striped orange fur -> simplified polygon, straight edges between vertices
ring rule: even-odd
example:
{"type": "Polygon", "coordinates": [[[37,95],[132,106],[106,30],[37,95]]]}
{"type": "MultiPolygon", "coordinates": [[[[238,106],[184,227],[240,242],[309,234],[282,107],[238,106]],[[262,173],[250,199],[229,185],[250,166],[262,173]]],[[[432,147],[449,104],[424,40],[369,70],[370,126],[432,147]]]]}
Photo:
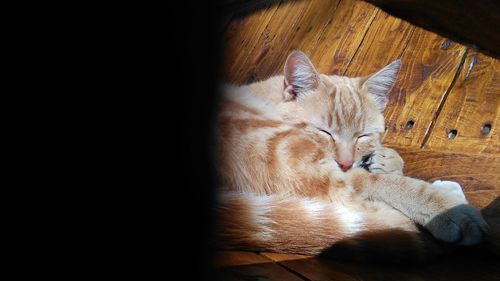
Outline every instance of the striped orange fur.
{"type": "Polygon", "coordinates": [[[284,75],[243,86],[226,85],[217,125],[217,161],[222,185],[219,191],[217,236],[224,247],[306,254],[319,254],[344,243],[348,244],[360,237],[386,237],[398,232],[399,245],[407,245],[408,250],[422,250],[414,257],[423,258],[429,247],[424,245],[433,239],[424,238],[417,225],[425,226],[434,237],[447,242],[467,244],[479,243],[486,226],[477,210],[467,204],[458,184],[450,182],[429,183],[402,175],[403,161],[395,151],[384,147],[380,141],[384,128],[383,111],[401,63],[395,61],[373,75],[353,78],[319,74],[304,53],[297,51],[290,54],[285,64],[284,75]],[[372,155],[368,172],[360,167],[362,161],[372,155]],[[453,226],[447,218],[447,212],[453,212],[453,226]]]}

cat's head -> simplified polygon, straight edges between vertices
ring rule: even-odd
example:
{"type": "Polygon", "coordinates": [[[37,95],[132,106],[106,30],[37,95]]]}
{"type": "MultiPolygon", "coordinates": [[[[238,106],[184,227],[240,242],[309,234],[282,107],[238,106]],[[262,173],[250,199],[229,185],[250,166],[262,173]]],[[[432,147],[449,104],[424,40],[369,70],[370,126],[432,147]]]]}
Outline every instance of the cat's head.
{"type": "Polygon", "coordinates": [[[318,73],[309,59],[303,52],[295,51],[288,56],[284,69],[284,81],[283,100],[280,106],[282,115],[288,120],[307,123],[317,128],[317,133],[332,143],[332,152],[341,169],[348,170],[352,165],[373,152],[376,146],[380,144],[380,139],[384,131],[384,121],[383,112],[388,102],[388,94],[392,88],[401,64],[399,60],[394,61],[377,72],[369,76],[352,78],[340,76],[330,76],[318,73]]]}

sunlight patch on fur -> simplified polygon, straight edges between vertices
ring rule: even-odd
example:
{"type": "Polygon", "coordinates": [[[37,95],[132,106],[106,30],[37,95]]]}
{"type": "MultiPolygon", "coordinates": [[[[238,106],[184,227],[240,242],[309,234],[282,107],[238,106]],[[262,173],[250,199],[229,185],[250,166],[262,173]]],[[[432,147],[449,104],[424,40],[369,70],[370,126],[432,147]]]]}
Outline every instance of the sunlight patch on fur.
{"type": "Polygon", "coordinates": [[[353,234],[359,232],[363,230],[363,226],[364,220],[362,215],[358,213],[343,206],[339,205],[340,206],[336,206],[336,212],[338,216],[342,221],[345,228],[347,232],[353,234]]]}
{"type": "Polygon", "coordinates": [[[258,233],[255,234],[263,241],[268,241],[272,239],[274,231],[271,229],[272,225],[276,223],[270,217],[271,208],[272,204],[272,198],[268,196],[254,196],[252,198],[253,202],[252,206],[254,206],[255,219],[257,224],[260,228],[258,233]]]}
{"type": "Polygon", "coordinates": [[[315,217],[321,216],[324,213],[325,209],[325,204],[322,202],[311,200],[305,200],[301,202],[305,210],[307,210],[310,216],[315,217]]]}

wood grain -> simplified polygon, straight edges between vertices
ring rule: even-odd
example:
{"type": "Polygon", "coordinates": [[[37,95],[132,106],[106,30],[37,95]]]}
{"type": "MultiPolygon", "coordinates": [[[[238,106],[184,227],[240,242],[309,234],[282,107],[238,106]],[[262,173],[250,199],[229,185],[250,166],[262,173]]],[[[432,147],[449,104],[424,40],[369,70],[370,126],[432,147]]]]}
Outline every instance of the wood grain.
{"type": "Polygon", "coordinates": [[[302,281],[302,278],[290,272],[284,268],[275,263],[268,263],[264,264],[258,264],[246,265],[223,267],[216,269],[216,274],[217,280],[232,280],[247,281],[252,280],[274,280],[278,281],[283,280],[298,281],[302,281]]]}
{"type": "Polygon", "coordinates": [[[361,1],[353,0],[342,0],[333,14],[329,16],[326,24],[326,28],[315,46],[309,46],[306,50],[312,61],[319,72],[329,74],[342,75],[346,70],[356,52],[378,11],[376,7],[361,1]]]}
{"type": "Polygon", "coordinates": [[[349,272],[346,273],[345,270],[338,269],[338,265],[334,262],[316,258],[300,260],[293,260],[281,262],[282,265],[300,274],[309,280],[336,281],[353,281],[360,280],[356,276],[349,272]]]}
{"type": "Polygon", "coordinates": [[[264,79],[277,74],[281,74],[285,60],[289,53],[297,48],[306,51],[313,48],[322,34],[328,22],[329,17],[333,14],[338,5],[338,0],[331,1],[293,1],[283,4],[273,17],[265,31],[264,36],[260,39],[252,53],[249,55],[251,59],[246,74],[242,75],[244,82],[251,82],[264,79]]]}
{"type": "Polygon", "coordinates": [[[296,260],[308,258],[311,258],[311,256],[302,255],[286,254],[278,253],[264,252],[259,253],[259,254],[276,262],[278,262],[290,260],[296,260]]]}
{"type": "Polygon", "coordinates": [[[414,29],[410,24],[400,19],[392,17],[383,11],[379,11],[377,14],[350,64],[346,70],[345,75],[350,76],[361,76],[368,75],[377,71],[395,59],[399,58],[411,36],[414,29]]]}
{"type": "Polygon", "coordinates": [[[434,181],[440,179],[457,181],[461,184],[465,191],[490,190],[500,190],[500,162],[500,158],[496,155],[482,155],[459,153],[449,153],[424,149],[404,147],[390,146],[397,150],[405,162],[404,173],[405,175],[429,181],[434,181]]]}
{"type": "MultiPolygon", "coordinates": [[[[486,190],[466,191],[465,194],[467,199],[470,204],[477,207],[477,208],[482,209],[486,207],[496,200],[496,199],[500,198],[500,189],[495,189],[497,190],[486,190]]],[[[497,212],[497,216],[500,216],[500,208],[497,212]]],[[[500,238],[499,241],[500,243],[500,238]]]]}
{"type": "Polygon", "coordinates": [[[241,64],[238,70],[234,75],[235,80],[231,82],[242,83],[248,83],[265,78],[270,74],[264,72],[257,67],[263,59],[272,60],[273,58],[269,56],[266,56],[271,48],[275,49],[280,45],[282,41],[289,39],[293,33],[296,27],[295,26],[302,16],[304,9],[306,9],[310,3],[306,1],[282,1],[275,13],[271,17],[263,30],[259,34],[258,38],[254,40],[253,47],[246,55],[247,59],[243,64],[241,64]]]}
{"type": "Polygon", "coordinates": [[[500,151],[500,130],[496,127],[500,126],[500,62],[492,58],[481,54],[476,51],[470,51],[459,76],[445,103],[427,142],[426,147],[434,150],[454,152],[461,152],[498,155],[500,151]],[[451,139],[447,136],[451,130],[457,130],[456,138],[451,139]],[[483,128],[487,123],[492,127],[488,134],[482,132],[483,128]]]}
{"type": "Polygon", "coordinates": [[[257,78],[263,78],[282,73],[285,60],[289,53],[294,50],[298,49],[308,53],[314,48],[328,24],[329,20],[334,13],[338,6],[340,0],[334,0],[330,1],[309,1],[309,5],[301,11],[301,16],[296,23],[290,33],[278,31],[284,28],[289,30],[289,27],[281,25],[275,27],[278,33],[282,33],[286,35],[279,38],[279,41],[269,47],[264,58],[262,58],[256,66],[257,78]]]}
{"type": "Polygon", "coordinates": [[[217,267],[224,266],[231,266],[251,264],[266,263],[272,262],[272,260],[270,259],[252,252],[242,251],[217,251],[214,261],[214,265],[217,267]]]}
{"type": "Polygon", "coordinates": [[[251,14],[244,17],[233,16],[232,20],[226,29],[224,36],[224,80],[228,82],[238,83],[242,83],[241,77],[238,76],[247,62],[250,53],[255,47],[259,38],[261,37],[271,18],[277,10],[278,5],[269,5],[267,8],[259,10],[251,14]]]}
{"type": "Polygon", "coordinates": [[[386,125],[387,129],[383,141],[391,145],[408,146],[416,148],[421,146],[443,99],[455,76],[466,50],[465,46],[447,42],[448,40],[435,34],[416,28],[406,48],[401,57],[402,65],[396,84],[392,92],[388,106],[385,111],[386,125]],[[407,124],[412,120],[413,124],[411,129],[407,128],[407,124]],[[443,44],[450,44],[444,49],[443,44]]]}
{"type": "MultiPolygon", "coordinates": [[[[302,280],[302,279],[288,271],[274,262],[274,261],[264,255],[260,255],[253,252],[243,251],[217,251],[215,257],[213,264],[217,268],[216,272],[217,280],[294,280],[302,280]]],[[[270,256],[279,257],[280,254],[269,253],[270,256]]]]}

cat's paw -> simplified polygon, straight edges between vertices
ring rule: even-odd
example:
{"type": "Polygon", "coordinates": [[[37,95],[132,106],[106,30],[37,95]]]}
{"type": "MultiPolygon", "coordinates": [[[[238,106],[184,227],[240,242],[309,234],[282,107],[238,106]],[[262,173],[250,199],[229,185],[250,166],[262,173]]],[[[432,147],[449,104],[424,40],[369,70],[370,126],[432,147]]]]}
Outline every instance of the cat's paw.
{"type": "Polygon", "coordinates": [[[445,201],[453,206],[431,218],[428,223],[423,226],[430,231],[434,237],[443,241],[452,243],[457,242],[463,245],[473,245],[479,243],[487,230],[487,226],[478,209],[468,204],[461,187],[458,183],[451,181],[442,181],[438,180],[431,185],[445,201]]]}
{"type": "Polygon", "coordinates": [[[367,170],[372,173],[387,174],[393,174],[402,175],[403,171],[404,161],[397,152],[393,149],[385,147],[379,147],[370,157],[366,166],[367,170]]]}
{"type": "Polygon", "coordinates": [[[478,209],[468,204],[461,204],[445,211],[432,218],[424,227],[431,232],[433,236],[442,241],[453,243],[458,243],[462,245],[474,245],[479,243],[486,232],[488,227],[485,221],[482,217],[478,209]]]}
{"type": "Polygon", "coordinates": [[[431,186],[437,190],[446,194],[445,196],[453,196],[458,200],[463,202],[461,203],[467,204],[467,201],[462,189],[460,185],[456,182],[452,181],[447,181],[437,180],[433,182],[431,186]]]}

